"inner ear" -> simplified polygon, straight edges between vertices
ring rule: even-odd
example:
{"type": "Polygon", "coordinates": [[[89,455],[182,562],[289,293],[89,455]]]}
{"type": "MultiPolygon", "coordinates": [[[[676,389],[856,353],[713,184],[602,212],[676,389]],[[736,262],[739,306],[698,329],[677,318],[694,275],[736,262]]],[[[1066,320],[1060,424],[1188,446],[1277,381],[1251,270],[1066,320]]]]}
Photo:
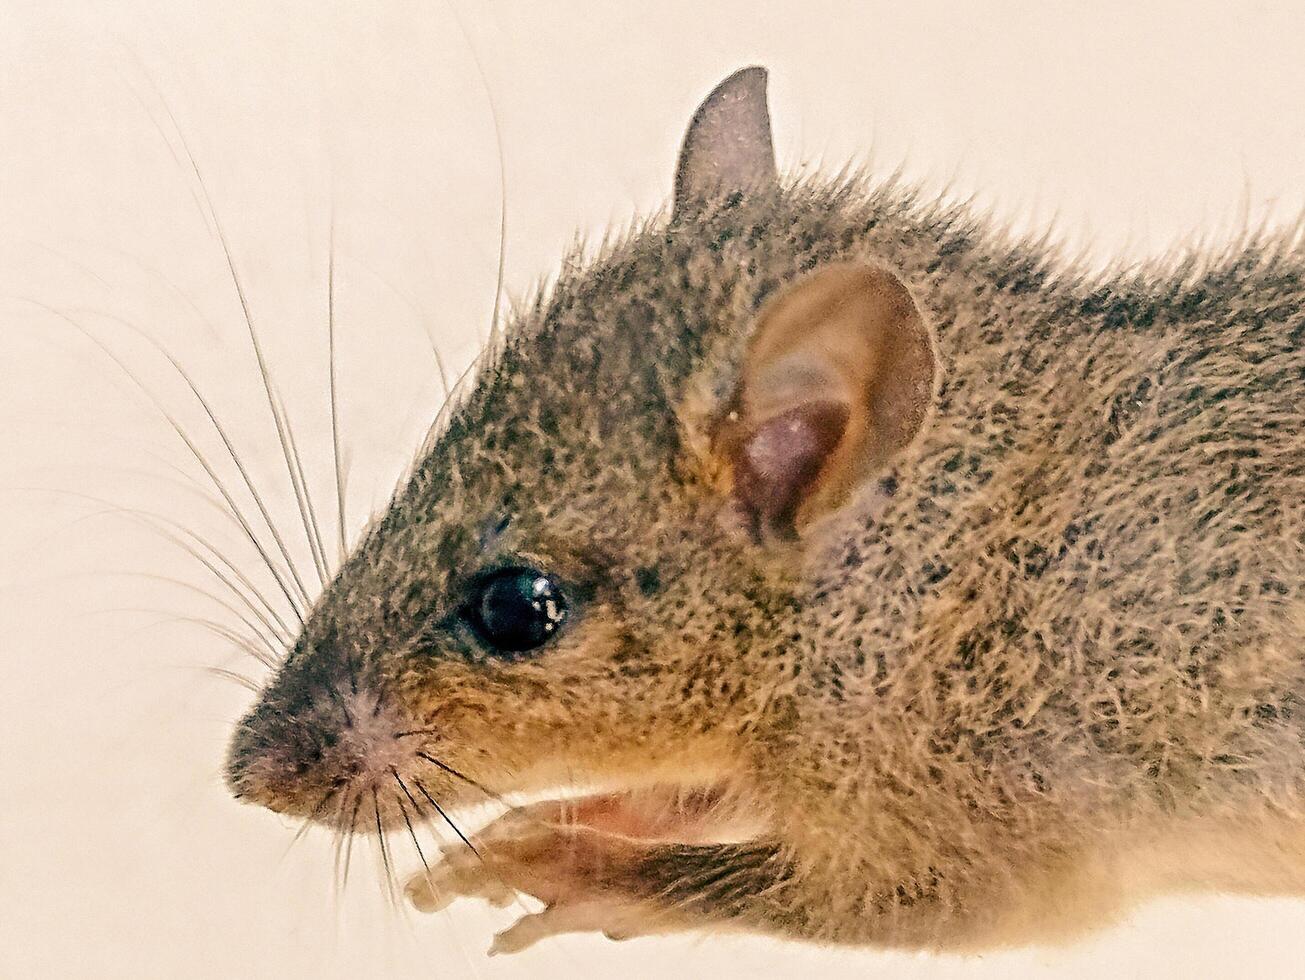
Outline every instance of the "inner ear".
{"type": "Polygon", "coordinates": [[[905,286],[887,270],[863,264],[839,264],[823,268],[792,285],[763,308],[748,343],[728,419],[719,434],[718,445],[733,473],[733,495],[756,530],[791,537],[805,524],[843,503],[861,483],[887,464],[916,438],[931,409],[937,385],[937,357],[932,335],[905,286]]]}

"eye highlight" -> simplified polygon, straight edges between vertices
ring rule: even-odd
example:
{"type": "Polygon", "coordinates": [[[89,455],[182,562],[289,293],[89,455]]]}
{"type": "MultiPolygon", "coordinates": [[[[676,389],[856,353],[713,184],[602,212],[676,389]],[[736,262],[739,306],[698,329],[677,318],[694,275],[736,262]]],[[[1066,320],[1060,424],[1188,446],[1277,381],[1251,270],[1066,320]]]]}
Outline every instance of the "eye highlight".
{"type": "Polygon", "coordinates": [[[567,618],[568,606],[559,583],[552,577],[538,570],[527,567],[513,567],[496,571],[479,578],[470,588],[461,614],[485,646],[502,655],[525,653],[541,646],[557,633],[567,618]]]}

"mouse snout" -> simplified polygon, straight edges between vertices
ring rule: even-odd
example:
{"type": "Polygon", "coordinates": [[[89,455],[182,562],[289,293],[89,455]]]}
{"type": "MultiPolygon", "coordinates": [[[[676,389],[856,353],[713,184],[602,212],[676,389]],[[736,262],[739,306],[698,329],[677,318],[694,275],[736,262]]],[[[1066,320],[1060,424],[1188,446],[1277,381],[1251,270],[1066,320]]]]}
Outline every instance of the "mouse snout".
{"type": "Polygon", "coordinates": [[[282,674],[238,725],[228,752],[225,776],[230,791],[239,799],[290,815],[323,818],[336,812],[330,802],[366,792],[383,779],[389,779],[392,770],[409,762],[400,736],[402,725],[393,708],[375,696],[322,678],[282,674]]]}
{"type": "Polygon", "coordinates": [[[227,785],[237,798],[286,813],[302,813],[307,797],[317,788],[321,796],[336,778],[349,779],[351,774],[342,766],[337,776],[328,775],[325,759],[339,743],[339,728],[327,719],[285,714],[266,703],[258,706],[239,723],[229,749],[226,770],[227,785]]]}

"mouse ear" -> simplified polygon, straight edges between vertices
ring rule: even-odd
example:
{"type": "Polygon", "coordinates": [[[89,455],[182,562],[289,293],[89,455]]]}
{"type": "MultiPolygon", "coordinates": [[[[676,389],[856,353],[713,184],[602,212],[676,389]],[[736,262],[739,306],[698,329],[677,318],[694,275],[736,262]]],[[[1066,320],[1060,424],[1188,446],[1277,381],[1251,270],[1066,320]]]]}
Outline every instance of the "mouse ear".
{"type": "Polygon", "coordinates": [[[721,82],[701,104],[691,120],[681,148],[675,179],[674,214],[681,217],[690,202],[716,193],[740,190],[775,180],[777,176],[766,95],[767,70],[754,66],[740,69],[721,82]]]}
{"type": "Polygon", "coordinates": [[[791,537],[808,522],[842,504],[853,490],[915,440],[937,394],[938,363],[933,336],[905,286],[891,272],[868,265],[840,264],[822,268],[786,289],[762,309],[749,342],[729,411],[715,434],[716,455],[730,468],[733,497],[757,534],[791,537]]]}

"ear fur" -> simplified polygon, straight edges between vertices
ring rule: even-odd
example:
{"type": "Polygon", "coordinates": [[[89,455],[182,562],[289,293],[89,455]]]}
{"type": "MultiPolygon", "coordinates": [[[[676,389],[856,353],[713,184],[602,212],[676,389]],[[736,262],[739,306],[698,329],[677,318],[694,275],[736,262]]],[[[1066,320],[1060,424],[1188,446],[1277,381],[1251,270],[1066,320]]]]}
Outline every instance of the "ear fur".
{"type": "Polygon", "coordinates": [[[699,106],[690,123],[681,148],[675,179],[674,216],[681,217],[690,203],[717,193],[739,190],[774,181],[777,176],[766,95],[767,70],[753,65],[735,72],[720,83],[699,106]]]}
{"type": "Polygon", "coordinates": [[[887,270],[864,264],[840,263],[823,267],[788,287],[762,309],[748,343],[729,411],[717,431],[712,446],[732,475],[732,494],[756,534],[791,537],[807,523],[842,504],[853,490],[911,443],[922,428],[937,392],[938,360],[933,337],[905,286],[887,270]]]}

